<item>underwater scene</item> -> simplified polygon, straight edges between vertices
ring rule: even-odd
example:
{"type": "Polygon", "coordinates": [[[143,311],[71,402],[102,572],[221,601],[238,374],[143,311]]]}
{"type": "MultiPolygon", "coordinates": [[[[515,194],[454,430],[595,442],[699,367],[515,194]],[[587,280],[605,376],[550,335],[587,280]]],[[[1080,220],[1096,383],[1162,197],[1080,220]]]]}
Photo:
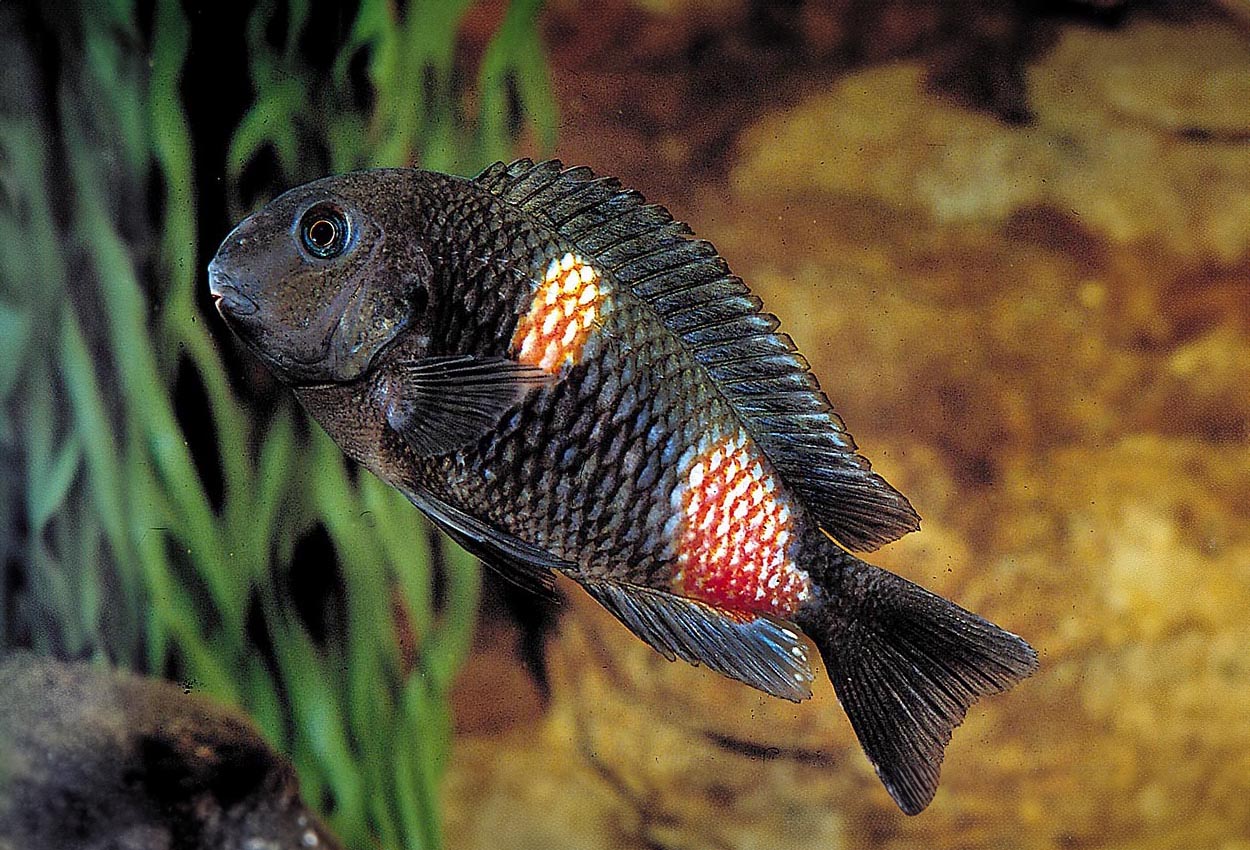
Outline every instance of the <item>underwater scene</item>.
{"type": "Polygon", "coordinates": [[[1243,0],[877,0],[405,0],[0,2],[0,770],[0,850],[503,849],[1250,848],[1250,4],[1243,0]]]}

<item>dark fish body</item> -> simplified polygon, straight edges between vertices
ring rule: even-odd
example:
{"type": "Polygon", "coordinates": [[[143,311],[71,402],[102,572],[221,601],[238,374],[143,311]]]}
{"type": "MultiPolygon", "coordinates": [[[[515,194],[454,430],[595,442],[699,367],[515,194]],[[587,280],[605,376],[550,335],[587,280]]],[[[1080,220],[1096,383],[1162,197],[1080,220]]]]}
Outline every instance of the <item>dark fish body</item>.
{"type": "Polygon", "coordinates": [[[366,171],[330,178],[290,191],[243,223],[225,240],[209,271],[219,309],[247,344],[274,369],[345,451],[402,492],[454,538],[512,579],[542,586],[555,570],[569,575],[658,651],[712,668],[775,695],[797,700],[810,696],[811,670],[794,622],[814,640],[861,742],[887,788],[906,812],[919,812],[933,796],[945,742],[977,696],[1003,690],[1034,669],[1037,658],[1025,642],[909,582],[855,559],[845,549],[872,549],[919,527],[910,503],[870,469],[793,345],[710,246],[639,196],[584,170],[523,161],[490,168],[473,181],[417,170],[366,171]]]}

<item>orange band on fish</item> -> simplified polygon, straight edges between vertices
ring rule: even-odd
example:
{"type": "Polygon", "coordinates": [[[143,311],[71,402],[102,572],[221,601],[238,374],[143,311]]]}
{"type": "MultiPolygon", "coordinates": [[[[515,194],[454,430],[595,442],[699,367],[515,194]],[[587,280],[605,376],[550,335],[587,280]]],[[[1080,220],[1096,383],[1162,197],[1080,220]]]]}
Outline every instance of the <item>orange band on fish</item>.
{"type": "Polygon", "coordinates": [[[789,508],[782,500],[774,477],[744,432],[739,431],[733,437],[704,441],[682,459],[682,481],[672,498],[679,515],[674,529],[678,568],[674,580],[678,592],[729,609],[764,612],[790,617],[811,592],[810,579],[790,558],[794,520],[789,508]]]}
{"type": "Polygon", "coordinates": [[[567,252],[559,259],[551,262],[542,282],[535,293],[529,311],[518,321],[512,343],[518,361],[554,374],[566,364],[575,365],[579,362],[585,345],[609,308],[608,289],[597,270],[577,255],[567,252]]]}

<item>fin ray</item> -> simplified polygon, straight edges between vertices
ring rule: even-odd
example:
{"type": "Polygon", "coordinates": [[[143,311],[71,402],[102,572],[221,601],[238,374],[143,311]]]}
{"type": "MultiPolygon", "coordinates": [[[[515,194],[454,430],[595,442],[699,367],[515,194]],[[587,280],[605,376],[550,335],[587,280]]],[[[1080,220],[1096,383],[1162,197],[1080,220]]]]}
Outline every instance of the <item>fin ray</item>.
{"type": "Polygon", "coordinates": [[[480,560],[502,578],[543,598],[556,599],[553,570],[564,571],[574,569],[574,565],[466,513],[427,492],[401,487],[401,492],[437,526],[463,548],[480,560]]]}
{"type": "Polygon", "coordinates": [[[1022,639],[905,579],[852,558],[827,540],[820,543],[826,562],[818,568],[822,602],[806,610],[799,622],[818,646],[838,697],[865,752],[888,791],[906,814],[917,814],[927,806],[936,792],[945,747],[970,707],[978,698],[1007,690],[1037,668],[1037,653],[1022,639]]]}

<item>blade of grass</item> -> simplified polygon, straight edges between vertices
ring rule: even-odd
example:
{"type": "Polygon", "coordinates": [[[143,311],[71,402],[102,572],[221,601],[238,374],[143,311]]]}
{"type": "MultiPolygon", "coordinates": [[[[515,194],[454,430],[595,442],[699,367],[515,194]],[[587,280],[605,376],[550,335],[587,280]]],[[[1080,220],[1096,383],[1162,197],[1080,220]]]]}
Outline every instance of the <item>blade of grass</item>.
{"type": "Polygon", "coordinates": [[[112,561],[118,571],[128,610],[137,617],[141,610],[136,552],[129,538],[123,518],[128,514],[127,497],[113,432],[83,335],[74,312],[68,308],[63,322],[59,358],[77,433],[83,441],[84,457],[88,471],[87,484],[112,554],[112,561]]]}
{"type": "Polygon", "coordinates": [[[71,433],[49,461],[47,468],[41,471],[41,478],[32,477],[29,483],[31,499],[29,510],[31,529],[42,529],[63,506],[78,473],[82,457],[81,441],[76,433],[71,433]]]}
{"type": "MultiPolygon", "coordinates": [[[[22,372],[30,334],[30,318],[15,307],[0,301],[0,402],[7,400],[22,372]]],[[[7,228],[0,228],[0,239],[9,239],[15,235],[7,228]]]]}
{"type": "Polygon", "coordinates": [[[558,117],[536,24],[537,15],[542,6],[541,0],[514,0],[509,6],[499,29],[487,48],[478,75],[479,99],[479,144],[481,157],[487,162],[504,158],[514,145],[508,126],[512,111],[509,101],[508,81],[513,80],[520,98],[521,115],[533,123],[544,150],[553,150],[558,117]]]}
{"type": "Polygon", "coordinates": [[[424,668],[430,676],[434,692],[444,695],[448,693],[454,677],[468,653],[471,644],[480,589],[480,572],[475,558],[447,539],[442,537],[442,552],[446,569],[445,605],[437,626],[423,650],[424,668]]]}
{"type": "Polygon", "coordinates": [[[336,806],[333,819],[345,842],[363,845],[368,836],[364,790],[351,748],[344,733],[346,726],[341,707],[333,696],[342,689],[341,678],[333,672],[341,666],[322,663],[314,644],[303,628],[286,616],[272,599],[266,603],[267,619],[275,625],[275,650],[297,725],[297,736],[310,748],[321,774],[334,794],[336,806]]]}
{"type": "Polygon", "coordinates": [[[419,646],[432,629],[434,618],[434,605],[430,565],[432,556],[428,526],[425,520],[400,493],[369,474],[360,480],[360,490],[364,506],[374,517],[374,529],[394,570],[405,614],[419,646]]]}
{"type": "MultiPolygon", "coordinates": [[[[82,148],[75,150],[72,143],[70,162],[77,190],[77,227],[92,258],[109,307],[106,319],[113,349],[126,355],[115,357],[128,409],[147,437],[143,449],[150,455],[160,475],[160,484],[176,513],[170,525],[187,547],[226,625],[227,634],[239,634],[242,630],[242,588],[232,572],[224,568],[217,523],[173,413],[170,397],[160,380],[145,319],[146,306],[128,253],[102,205],[93,167],[82,148]]],[[[75,141],[73,116],[66,116],[70,139],[75,141]]]]}

